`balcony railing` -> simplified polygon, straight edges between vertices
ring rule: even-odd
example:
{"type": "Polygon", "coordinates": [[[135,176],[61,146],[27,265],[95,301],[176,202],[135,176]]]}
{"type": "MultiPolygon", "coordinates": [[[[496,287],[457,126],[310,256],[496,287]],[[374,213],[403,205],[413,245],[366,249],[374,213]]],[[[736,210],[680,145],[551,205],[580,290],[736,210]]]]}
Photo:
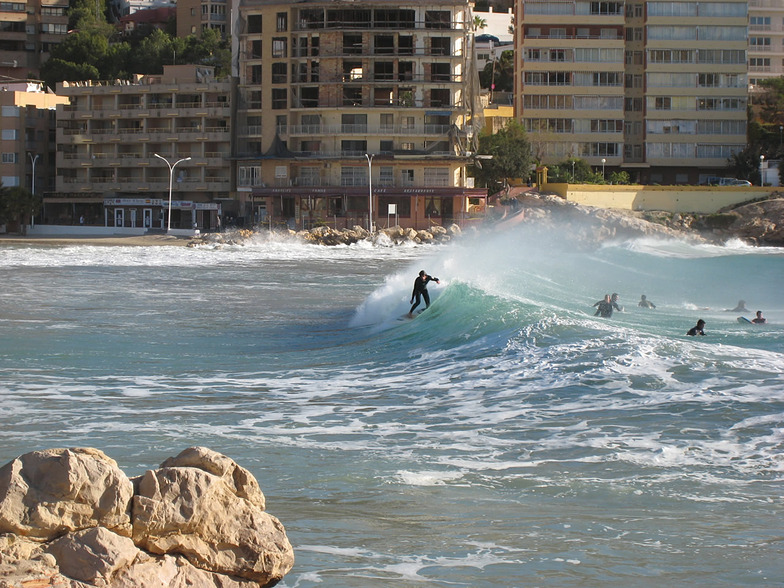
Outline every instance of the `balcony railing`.
{"type": "Polygon", "coordinates": [[[326,135],[349,134],[418,136],[425,135],[446,135],[453,125],[422,125],[414,127],[397,125],[389,126],[369,127],[364,125],[288,125],[278,127],[276,131],[282,135],[326,135]]]}

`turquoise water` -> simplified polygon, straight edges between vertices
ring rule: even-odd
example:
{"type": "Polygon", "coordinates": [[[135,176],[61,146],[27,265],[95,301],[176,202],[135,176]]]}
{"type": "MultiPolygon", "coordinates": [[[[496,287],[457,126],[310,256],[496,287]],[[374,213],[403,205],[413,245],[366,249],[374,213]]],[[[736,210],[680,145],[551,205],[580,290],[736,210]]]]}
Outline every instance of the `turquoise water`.
{"type": "Polygon", "coordinates": [[[245,246],[216,248],[0,247],[0,464],[32,449],[94,445],[113,457],[129,475],[137,475],[190,445],[204,445],[230,456],[254,473],[267,497],[268,511],[283,520],[297,560],[283,587],[518,586],[779,586],[784,578],[782,481],[784,469],[784,251],[740,246],[697,246],[675,241],[636,240],[580,251],[558,235],[519,229],[509,233],[472,236],[441,246],[323,248],[261,238],[245,246]],[[419,268],[442,278],[430,287],[434,305],[415,320],[401,320],[419,268]],[[768,326],[740,325],[731,309],[742,298],[769,318],[768,326]],[[592,304],[614,290],[626,308],[609,319],[594,318],[592,304]],[[698,318],[706,319],[706,337],[685,337],[698,318]],[[658,306],[654,311],[635,306],[643,292],[658,306]]]}

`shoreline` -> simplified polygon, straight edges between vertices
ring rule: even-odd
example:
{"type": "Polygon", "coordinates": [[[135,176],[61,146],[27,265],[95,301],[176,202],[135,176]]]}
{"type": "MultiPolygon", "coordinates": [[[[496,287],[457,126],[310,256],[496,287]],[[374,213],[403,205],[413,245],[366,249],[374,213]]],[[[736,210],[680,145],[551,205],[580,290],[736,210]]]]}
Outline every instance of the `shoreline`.
{"type": "Polygon", "coordinates": [[[181,237],[169,235],[99,236],[65,235],[49,236],[31,236],[2,234],[0,238],[0,246],[9,245],[35,245],[58,246],[86,245],[93,246],[171,246],[186,247],[193,241],[192,237],[181,237]]]}

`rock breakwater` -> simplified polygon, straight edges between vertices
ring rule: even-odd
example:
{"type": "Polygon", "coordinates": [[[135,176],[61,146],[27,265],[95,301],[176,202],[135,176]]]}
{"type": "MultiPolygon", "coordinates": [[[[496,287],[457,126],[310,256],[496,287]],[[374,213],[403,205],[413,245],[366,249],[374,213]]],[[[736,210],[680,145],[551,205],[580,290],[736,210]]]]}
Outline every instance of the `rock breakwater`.
{"type": "Polygon", "coordinates": [[[252,474],[227,457],[204,447],[191,447],[137,478],[128,478],[111,458],[94,448],[52,449],[27,453],[0,468],[0,588],[85,588],[97,586],[112,588],[205,586],[227,588],[249,588],[276,585],[293,566],[294,554],[281,522],[265,511],[265,497],[252,474]]]}

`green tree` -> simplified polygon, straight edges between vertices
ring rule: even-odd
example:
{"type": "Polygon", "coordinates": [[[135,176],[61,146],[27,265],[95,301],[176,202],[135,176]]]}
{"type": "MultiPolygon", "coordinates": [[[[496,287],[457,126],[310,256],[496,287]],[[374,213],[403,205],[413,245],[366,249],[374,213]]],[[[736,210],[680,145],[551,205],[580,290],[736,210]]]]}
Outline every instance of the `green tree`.
{"type": "Polygon", "coordinates": [[[480,85],[482,88],[489,89],[491,84],[495,84],[494,90],[498,91],[511,92],[513,88],[514,80],[514,55],[512,50],[503,51],[498,60],[488,62],[480,73],[480,85]]]}
{"type": "Polygon", "coordinates": [[[42,202],[41,198],[35,195],[28,189],[22,187],[17,186],[13,187],[0,188],[0,223],[3,224],[17,222],[20,227],[24,227],[28,221],[40,211],[42,202]]]}
{"type": "Polygon", "coordinates": [[[497,188],[499,184],[506,184],[508,179],[521,178],[525,180],[529,178],[532,164],[531,149],[524,129],[519,122],[512,120],[505,127],[495,134],[483,134],[479,139],[479,157],[476,165],[472,166],[469,172],[476,180],[477,185],[487,187],[491,189],[497,188]],[[492,156],[488,159],[482,158],[482,156],[492,156]]]}
{"type": "Polygon", "coordinates": [[[64,80],[75,81],[82,81],[100,79],[99,70],[94,66],[90,64],[77,64],[56,58],[50,58],[41,67],[40,74],[46,85],[51,88],[56,88],[56,83],[64,80]]]}
{"type": "Polygon", "coordinates": [[[478,16],[474,16],[472,23],[474,31],[478,31],[487,27],[487,21],[483,18],[477,15],[478,16]]]}

